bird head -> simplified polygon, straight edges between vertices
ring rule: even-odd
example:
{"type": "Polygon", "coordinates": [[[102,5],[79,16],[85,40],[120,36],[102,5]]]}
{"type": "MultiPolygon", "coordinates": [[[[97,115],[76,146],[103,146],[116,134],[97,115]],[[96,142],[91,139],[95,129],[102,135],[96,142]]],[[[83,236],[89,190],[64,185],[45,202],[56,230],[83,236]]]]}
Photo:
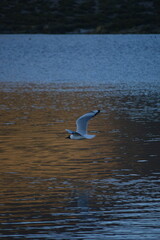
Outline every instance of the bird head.
{"type": "Polygon", "coordinates": [[[70,135],[65,138],[68,139],[66,138],[71,139],[70,137],[70,135]]]}

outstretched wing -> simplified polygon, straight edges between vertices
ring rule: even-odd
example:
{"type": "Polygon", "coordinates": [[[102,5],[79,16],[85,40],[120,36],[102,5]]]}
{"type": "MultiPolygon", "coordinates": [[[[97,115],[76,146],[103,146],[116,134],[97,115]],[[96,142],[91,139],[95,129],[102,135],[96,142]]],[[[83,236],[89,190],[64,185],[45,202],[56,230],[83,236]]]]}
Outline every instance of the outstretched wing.
{"type": "Polygon", "coordinates": [[[89,120],[100,112],[100,110],[96,110],[92,111],[83,115],[77,119],[76,123],[77,127],[76,132],[81,133],[79,134],[83,135],[87,134],[87,130],[88,122],[89,120]]]}
{"type": "Polygon", "coordinates": [[[68,129],[64,129],[70,134],[72,134],[76,132],[68,129]]]}

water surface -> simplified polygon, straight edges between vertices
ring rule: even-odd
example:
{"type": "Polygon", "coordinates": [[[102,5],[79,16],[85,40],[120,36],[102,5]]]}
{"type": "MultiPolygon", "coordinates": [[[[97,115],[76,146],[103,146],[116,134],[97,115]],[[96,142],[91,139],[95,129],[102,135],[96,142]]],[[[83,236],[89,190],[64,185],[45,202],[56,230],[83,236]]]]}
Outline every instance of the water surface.
{"type": "Polygon", "coordinates": [[[108,86],[103,92],[93,88],[89,89],[78,89],[74,91],[64,87],[62,91],[50,86],[50,91],[38,89],[38,85],[25,87],[12,87],[6,91],[4,85],[1,91],[1,111],[3,115],[1,119],[1,144],[0,148],[1,154],[1,237],[13,239],[29,238],[34,239],[107,239],[136,239],[158,239],[159,233],[159,220],[160,216],[159,201],[159,143],[160,139],[159,130],[159,107],[158,102],[159,96],[151,92],[131,94],[121,90],[117,92],[108,86]],[[65,128],[75,129],[75,119],[90,109],[99,109],[103,111],[90,122],[89,131],[97,135],[93,140],[73,141],[66,138],[65,128]]]}
{"type": "MultiPolygon", "coordinates": [[[[19,46],[19,57],[17,56],[18,50],[12,57],[15,61],[9,59],[9,50],[14,51],[14,47],[10,45],[6,59],[6,69],[1,64],[0,99],[0,160],[0,219],[1,227],[0,238],[5,239],[93,239],[97,240],[106,239],[120,240],[129,239],[158,240],[160,235],[160,167],[159,163],[160,155],[159,145],[160,141],[160,85],[158,81],[158,53],[154,61],[155,47],[152,43],[158,43],[155,36],[148,37],[151,41],[146,42],[144,37],[137,42],[136,38],[131,42],[131,37],[114,41],[120,45],[115,45],[117,51],[123,43],[124,50],[118,54],[106,46],[106,51],[99,53],[96,59],[98,63],[103,59],[107,59],[107,51],[112,51],[112,67],[114,71],[105,71],[105,65],[102,61],[102,67],[98,65],[92,82],[93,65],[88,65],[88,75],[81,71],[75,73],[72,79],[67,80],[69,70],[62,63],[63,71],[59,81],[57,77],[47,78],[51,72],[56,76],[62,71],[58,67],[59,63],[55,63],[55,68],[51,70],[47,62],[43,64],[48,69],[45,80],[42,72],[37,72],[37,80],[33,72],[37,66],[35,60],[35,52],[42,58],[37,58],[38,63],[45,57],[49,59],[50,54],[46,51],[40,54],[41,48],[35,51],[35,41],[31,41],[32,36],[14,36],[15,40],[11,43],[19,46]],[[100,109],[101,113],[89,122],[89,134],[96,134],[95,139],[76,141],[66,139],[67,134],[64,128],[75,129],[75,120],[81,115],[93,109],[100,109]],[[142,62],[134,63],[137,73],[130,61],[126,64],[130,74],[126,76],[125,69],[116,68],[117,59],[121,60],[121,57],[133,59],[135,49],[139,49],[140,43],[144,51],[146,44],[148,53],[142,54],[142,48],[139,54],[142,62]],[[24,60],[32,51],[22,48],[27,37],[33,49],[33,61],[29,63],[30,69],[20,55],[24,51],[24,60]],[[143,67],[147,60],[150,63],[146,73],[143,67]],[[119,76],[119,80],[110,81],[115,75],[119,76]],[[17,62],[24,64],[24,68],[18,68],[17,62]],[[136,81],[132,82],[134,71],[137,77],[136,81]],[[86,77],[85,81],[78,81],[77,75],[81,79],[86,77]],[[151,57],[144,58],[149,52],[151,57]],[[25,72],[28,80],[24,81],[25,72]],[[101,77],[99,69],[103,69],[101,77]],[[11,71],[5,70],[11,66],[11,71]],[[107,74],[112,78],[106,78],[107,74]]],[[[78,63],[83,63],[82,59],[87,59],[87,53],[91,58],[93,46],[87,45],[88,52],[80,54],[84,46],[78,38],[68,42],[57,36],[63,42],[62,57],[56,51],[55,58],[61,59],[61,63],[68,58],[68,52],[64,41],[69,47],[69,43],[75,46],[78,40],[77,50],[71,51],[70,60],[68,64],[77,70],[78,63]],[[72,59],[74,53],[76,58],[72,59]]],[[[10,39],[4,36],[7,40],[3,45],[3,52],[10,39]]],[[[46,41],[51,43],[53,36],[46,41]]],[[[108,43],[112,40],[108,37],[108,43]]],[[[105,41],[103,36],[101,42],[105,41]]]]}

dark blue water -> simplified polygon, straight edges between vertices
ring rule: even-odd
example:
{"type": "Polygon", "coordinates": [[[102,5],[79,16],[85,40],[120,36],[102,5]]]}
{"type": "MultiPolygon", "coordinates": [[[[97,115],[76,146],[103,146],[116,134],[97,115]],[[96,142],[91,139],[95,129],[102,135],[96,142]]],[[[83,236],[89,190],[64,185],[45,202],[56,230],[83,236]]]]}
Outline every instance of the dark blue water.
{"type": "Polygon", "coordinates": [[[160,67],[159,69],[160,55],[160,35],[0,35],[0,53],[2,61],[1,60],[0,81],[20,81],[41,82],[45,83],[58,81],[74,82],[86,84],[101,83],[122,83],[127,84],[143,82],[144,84],[147,82],[154,84],[159,83],[160,67]]]}
{"type": "Polygon", "coordinates": [[[1,35],[0,42],[2,60],[0,71],[0,168],[0,222],[1,226],[0,235],[1,239],[85,239],[99,240],[106,239],[121,240],[125,239],[158,240],[160,235],[160,152],[159,148],[160,140],[160,92],[159,69],[160,58],[159,51],[160,39],[159,35],[85,35],[68,35],[64,36],[40,35],[1,35]],[[82,114],[95,109],[101,109],[101,113],[89,122],[89,132],[96,135],[95,139],[76,141],[66,139],[66,128],[75,130],[75,120],[82,114]]]}

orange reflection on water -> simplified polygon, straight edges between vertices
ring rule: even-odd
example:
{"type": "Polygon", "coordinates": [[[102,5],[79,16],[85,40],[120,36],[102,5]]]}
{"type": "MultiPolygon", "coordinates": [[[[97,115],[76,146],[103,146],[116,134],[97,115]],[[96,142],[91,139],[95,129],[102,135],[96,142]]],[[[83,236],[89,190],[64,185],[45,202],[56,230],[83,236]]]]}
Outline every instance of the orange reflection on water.
{"type": "Polygon", "coordinates": [[[105,174],[105,171],[113,167],[114,163],[107,161],[114,157],[114,153],[112,144],[106,144],[107,141],[113,142],[112,140],[102,133],[104,127],[106,132],[108,131],[106,122],[100,115],[90,122],[89,127],[89,131],[97,131],[97,137],[92,140],[74,141],[66,139],[67,133],[65,132],[65,128],[75,129],[75,121],[77,117],[91,109],[95,109],[95,101],[93,101],[93,95],[90,100],[89,97],[90,93],[85,92],[82,99],[82,94],[81,92],[41,91],[26,90],[26,88],[19,88],[14,91],[2,92],[0,99],[3,107],[2,113],[3,117],[1,120],[1,157],[3,164],[0,171],[4,173],[11,172],[21,174],[24,176],[47,178],[53,177],[74,178],[93,178],[97,175],[105,174]],[[85,109],[81,109],[83,105],[85,109]]]}

